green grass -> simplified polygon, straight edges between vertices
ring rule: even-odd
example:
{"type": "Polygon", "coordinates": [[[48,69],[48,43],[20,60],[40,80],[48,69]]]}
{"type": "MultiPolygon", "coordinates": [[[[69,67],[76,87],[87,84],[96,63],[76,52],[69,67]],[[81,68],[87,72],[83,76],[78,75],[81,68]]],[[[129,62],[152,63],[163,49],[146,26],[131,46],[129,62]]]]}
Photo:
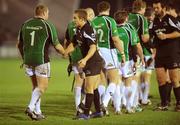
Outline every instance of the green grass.
{"type": "Polygon", "coordinates": [[[29,78],[24,75],[24,70],[19,68],[20,60],[16,59],[1,59],[0,62],[0,125],[4,125],[8,124],[11,125],[29,125],[33,124],[51,125],[49,124],[56,125],[99,125],[103,125],[107,124],[110,125],[151,125],[180,125],[180,113],[174,112],[174,106],[171,106],[170,110],[166,112],[156,112],[152,111],[153,107],[159,102],[159,97],[157,88],[157,84],[153,73],[151,89],[151,95],[153,95],[153,100],[152,98],[153,105],[146,107],[144,111],[140,113],[138,113],[131,115],[124,114],[120,116],[114,115],[111,107],[110,112],[111,117],[105,117],[101,119],[91,119],[87,121],[80,121],[72,120],[75,113],[74,104],[73,93],[69,90],[71,90],[72,77],[68,78],[66,71],[67,64],[67,60],[61,60],[63,59],[56,60],[52,59],[51,66],[51,77],[48,89],[42,98],[42,109],[44,113],[47,117],[45,120],[39,121],[32,121],[23,113],[30,99],[31,93],[31,84],[29,78]]]}

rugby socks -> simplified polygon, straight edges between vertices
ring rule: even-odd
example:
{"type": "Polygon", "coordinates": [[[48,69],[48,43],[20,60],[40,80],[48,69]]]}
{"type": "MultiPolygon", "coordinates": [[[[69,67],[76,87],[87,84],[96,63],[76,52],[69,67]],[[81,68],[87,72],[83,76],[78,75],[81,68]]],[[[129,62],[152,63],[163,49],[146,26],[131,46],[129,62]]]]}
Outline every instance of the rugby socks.
{"type": "Polygon", "coordinates": [[[127,86],[126,85],[125,90],[126,104],[126,109],[128,110],[132,107],[130,102],[131,94],[132,96],[132,91],[131,86],[127,86]]]}
{"type": "Polygon", "coordinates": [[[171,101],[171,95],[172,85],[174,84],[170,83],[167,82],[166,85],[167,97],[167,103],[169,104],[171,101]]]}
{"type": "Polygon", "coordinates": [[[126,101],[125,92],[125,88],[124,83],[122,83],[120,88],[120,92],[122,97],[121,100],[122,98],[122,103],[125,107],[126,105],[126,101]]]}
{"type": "Polygon", "coordinates": [[[42,113],[40,108],[41,98],[39,98],[35,105],[35,110],[36,114],[41,114],[42,113]]]}
{"type": "Polygon", "coordinates": [[[94,104],[96,112],[100,113],[100,96],[97,88],[96,90],[95,88],[94,93],[94,104]]]}
{"type": "Polygon", "coordinates": [[[84,114],[87,116],[89,116],[89,112],[91,107],[92,101],[93,103],[94,94],[87,93],[86,96],[85,107],[84,114]]]}
{"type": "Polygon", "coordinates": [[[120,92],[120,87],[119,83],[116,87],[116,89],[114,95],[113,94],[114,106],[116,111],[120,111],[120,106],[121,102],[120,104],[121,99],[120,92]]]}
{"type": "Polygon", "coordinates": [[[74,92],[75,96],[75,104],[77,110],[79,103],[80,105],[81,97],[81,87],[75,87],[74,90],[75,94],[74,92]]]}
{"type": "Polygon", "coordinates": [[[130,100],[131,106],[134,106],[134,102],[137,91],[137,87],[138,85],[136,81],[132,80],[131,84],[132,96],[131,94],[130,100]]]}
{"type": "Polygon", "coordinates": [[[167,106],[167,101],[166,103],[167,97],[166,87],[167,88],[166,86],[168,85],[165,84],[161,86],[159,86],[159,92],[161,100],[161,105],[163,106],[167,106]]]}
{"type": "Polygon", "coordinates": [[[142,102],[144,104],[146,104],[148,100],[149,90],[149,83],[145,82],[144,87],[143,97],[142,102]]]}
{"type": "Polygon", "coordinates": [[[105,91],[105,86],[103,85],[99,85],[98,88],[100,98],[100,102],[101,104],[104,97],[105,91]]]}
{"type": "Polygon", "coordinates": [[[31,99],[30,103],[28,107],[29,107],[31,111],[34,111],[35,107],[35,105],[40,97],[41,97],[41,93],[42,94],[39,88],[35,88],[33,92],[32,93],[31,99]]]}
{"type": "Polygon", "coordinates": [[[115,93],[116,85],[115,83],[110,83],[108,87],[107,88],[103,102],[104,107],[107,107],[110,100],[113,94],[115,93]]]}
{"type": "Polygon", "coordinates": [[[146,84],[142,83],[138,86],[139,97],[139,101],[140,99],[142,102],[144,94],[145,85],[146,84]]]}
{"type": "Polygon", "coordinates": [[[180,105],[180,87],[176,88],[173,88],[174,94],[176,99],[176,103],[178,103],[175,105],[180,105]]]}

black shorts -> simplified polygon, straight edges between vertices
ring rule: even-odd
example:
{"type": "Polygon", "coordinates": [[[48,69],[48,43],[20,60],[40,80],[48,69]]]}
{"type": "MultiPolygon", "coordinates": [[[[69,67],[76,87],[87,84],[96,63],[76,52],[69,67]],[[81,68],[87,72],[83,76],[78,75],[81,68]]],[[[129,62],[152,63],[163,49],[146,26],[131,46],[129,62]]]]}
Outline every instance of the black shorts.
{"type": "Polygon", "coordinates": [[[103,69],[103,65],[104,65],[103,61],[93,62],[95,61],[91,62],[88,62],[83,70],[85,74],[86,78],[88,76],[94,76],[100,74],[101,70],[103,69]]]}
{"type": "Polygon", "coordinates": [[[155,58],[155,68],[161,68],[162,67],[166,69],[172,69],[179,68],[180,65],[178,59],[168,59],[170,60],[164,59],[159,59],[155,58]]]}

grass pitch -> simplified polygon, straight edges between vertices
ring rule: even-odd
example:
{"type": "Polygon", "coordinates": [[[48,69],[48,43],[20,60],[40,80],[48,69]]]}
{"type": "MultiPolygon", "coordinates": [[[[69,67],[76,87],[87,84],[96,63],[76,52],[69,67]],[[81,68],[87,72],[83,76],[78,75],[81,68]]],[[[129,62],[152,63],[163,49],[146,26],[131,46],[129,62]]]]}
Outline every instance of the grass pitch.
{"type": "Polygon", "coordinates": [[[153,98],[151,99],[153,104],[150,106],[144,107],[144,112],[136,113],[131,115],[125,114],[118,116],[113,114],[113,108],[110,109],[110,117],[104,117],[100,119],[91,119],[87,121],[73,120],[72,119],[75,113],[73,93],[71,91],[72,76],[70,77],[67,76],[66,68],[68,64],[68,60],[58,59],[52,59],[51,64],[51,77],[48,89],[42,98],[42,112],[48,117],[44,120],[40,121],[32,121],[24,114],[24,110],[25,110],[29,102],[31,94],[31,85],[30,81],[28,77],[24,75],[24,70],[19,68],[20,64],[21,64],[20,60],[16,59],[0,59],[0,125],[40,125],[38,124],[47,125],[107,125],[166,125],[180,125],[180,113],[174,111],[174,98],[172,95],[172,105],[169,111],[163,112],[156,112],[152,111],[153,107],[159,102],[159,97],[155,75],[153,74],[152,78],[151,91],[150,91],[153,98]]]}

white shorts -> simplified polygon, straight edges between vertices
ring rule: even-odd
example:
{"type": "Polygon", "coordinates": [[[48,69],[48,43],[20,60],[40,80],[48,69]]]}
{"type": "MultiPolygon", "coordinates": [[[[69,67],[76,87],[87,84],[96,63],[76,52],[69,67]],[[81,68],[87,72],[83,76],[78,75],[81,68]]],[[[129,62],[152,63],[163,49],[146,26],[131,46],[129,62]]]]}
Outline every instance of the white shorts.
{"type": "MultiPolygon", "coordinates": [[[[153,60],[148,67],[145,68],[145,72],[147,72],[151,73],[152,71],[153,69],[154,71],[154,67],[155,63],[154,60],[153,60]]],[[[145,56],[145,62],[146,62],[151,58],[153,57],[151,56],[145,56]]]]}
{"type": "Polygon", "coordinates": [[[79,67],[75,65],[72,66],[72,72],[73,70],[74,74],[78,74],[83,72],[81,68],[77,68],[79,67]]]}
{"type": "Polygon", "coordinates": [[[35,76],[46,77],[50,77],[50,63],[49,62],[47,63],[36,66],[31,66],[25,65],[25,70],[27,75],[30,76],[37,75],[35,76]]]}
{"type": "Polygon", "coordinates": [[[118,63],[117,50],[115,49],[99,48],[99,52],[102,58],[104,59],[105,63],[105,67],[103,68],[108,69],[112,69],[117,68],[118,70],[118,63]]]}
{"type": "Polygon", "coordinates": [[[125,79],[126,78],[133,76],[134,74],[133,68],[132,61],[126,61],[122,67],[120,68],[122,73],[122,75],[125,79]]]}

